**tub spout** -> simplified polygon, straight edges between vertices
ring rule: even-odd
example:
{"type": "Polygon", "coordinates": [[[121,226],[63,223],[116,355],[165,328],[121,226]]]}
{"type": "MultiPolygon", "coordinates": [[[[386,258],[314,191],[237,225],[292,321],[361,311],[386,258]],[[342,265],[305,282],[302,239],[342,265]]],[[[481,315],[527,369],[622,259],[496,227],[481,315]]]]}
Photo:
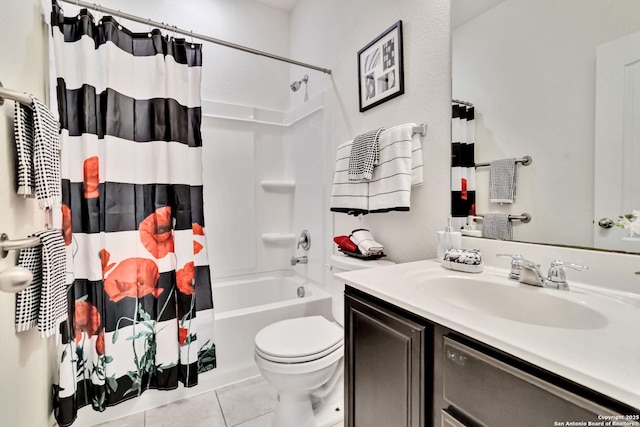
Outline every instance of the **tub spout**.
{"type": "Polygon", "coordinates": [[[294,266],[300,263],[301,264],[306,264],[308,263],[308,259],[307,256],[303,256],[299,257],[291,257],[290,263],[294,266]]]}

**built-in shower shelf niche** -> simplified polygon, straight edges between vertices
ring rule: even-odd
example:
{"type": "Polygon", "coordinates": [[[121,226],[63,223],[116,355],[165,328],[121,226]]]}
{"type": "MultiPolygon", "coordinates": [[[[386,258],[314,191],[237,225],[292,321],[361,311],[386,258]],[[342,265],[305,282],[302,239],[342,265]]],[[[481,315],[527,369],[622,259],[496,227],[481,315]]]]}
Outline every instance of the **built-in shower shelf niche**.
{"type": "Polygon", "coordinates": [[[263,188],[265,192],[284,193],[292,193],[295,189],[295,182],[286,180],[264,180],[260,182],[261,187],[263,188]]]}
{"type": "Polygon", "coordinates": [[[260,108],[208,100],[202,100],[202,116],[206,118],[213,118],[265,124],[268,125],[288,127],[310,115],[324,108],[325,100],[324,93],[321,93],[303,104],[296,107],[290,111],[279,111],[260,108]]]}
{"type": "Polygon", "coordinates": [[[296,235],[293,233],[265,233],[260,236],[265,244],[265,245],[272,246],[282,246],[292,244],[296,241],[296,235]]]}

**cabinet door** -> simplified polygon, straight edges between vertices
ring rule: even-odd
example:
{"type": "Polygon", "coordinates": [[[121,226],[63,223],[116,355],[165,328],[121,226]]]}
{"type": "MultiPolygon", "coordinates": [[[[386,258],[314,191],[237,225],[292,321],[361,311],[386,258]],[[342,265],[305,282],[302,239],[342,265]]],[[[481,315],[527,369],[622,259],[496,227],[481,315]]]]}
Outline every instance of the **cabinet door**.
{"type": "Polygon", "coordinates": [[[425,326],[410,320],[363,299],[346,295],[345,322],[346,345],[345,352],[345,397],[347,427],[423,427],[425,423],[425,375],[424,360],[425,326]]]}

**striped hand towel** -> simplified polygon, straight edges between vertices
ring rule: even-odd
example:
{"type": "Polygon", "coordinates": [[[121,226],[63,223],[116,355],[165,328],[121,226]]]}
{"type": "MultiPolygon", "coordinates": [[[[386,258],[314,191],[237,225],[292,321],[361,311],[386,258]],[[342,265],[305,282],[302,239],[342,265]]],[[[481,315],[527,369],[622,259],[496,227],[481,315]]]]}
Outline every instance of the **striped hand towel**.
{"type": "Polygon", "coordinates": [[[41,209],[60,206],[62,199],[60,168],[60,146],[58,129],[59,125],[47,106],[31,94],[32,108],[16,102],[15,113],[15,130],[16,144],[18,148],[18,193],[27,196],[35,195],[41,209]]]}
{"type": "Polygon", "coordinates": [[[379,136],[384,129],[380,128],[355,137],[350,152],[348,167],[348,176],[350,181],[371,180],[374,168],[378,164],[379,158],[379,136]]]}
{"type": "Polygon", "coordinates": [[[418,135],[413,135],[412,129],[417,125],[408,123],[385,130],[380,137],[380,159],[379,164],[375,169],[372,179],[369,184],[369,212],[410,211],[410,204],[411,186],[423,184],[423,171],[421,142],[418,135]]]}
{"type": "Polygon", "coordinates": [[[60,323],[67,319],[68,308],[65,282],[66,260],[66,252],[61,230],[49,229],[34,233],[35,236],[40,238],[41,244],[31,248],[27,248],[20,251],[18,265],[28,269],[33,273],[33,283],[28,287],[16,294],[15,326],[17,332],[25,331],[37,325],[41,336],[45,338],[54,335],[60,323]]]}
{"type": "Polygon", "coordinates": [[[330,211],[358,215],[368,213],[368,183],[365,181],[350,181],[348,175],[348,167],[351,149],[353,142],[349,141],[340,145],[337,150],[336,154],[336,158],[330,203],[330,211]]]}

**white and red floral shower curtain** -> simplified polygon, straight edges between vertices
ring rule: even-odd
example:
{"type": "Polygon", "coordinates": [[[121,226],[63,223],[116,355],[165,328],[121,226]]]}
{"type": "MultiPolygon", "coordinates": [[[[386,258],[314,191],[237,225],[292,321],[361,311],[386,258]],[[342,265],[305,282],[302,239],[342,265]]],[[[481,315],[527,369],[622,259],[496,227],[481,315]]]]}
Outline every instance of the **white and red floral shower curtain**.
{"type": "Polygon", "coordinates": [[[198,374],[216,367],[213,333],[213,305],[204,235],[200,91],[202,56],[201,45],[165,37],[157,29],[148,33],[133,33],[108,16],[97,22],[86,9],[77,16],[65,17],[59,5],[53,0],[52,24],[61,130],[63,205],[63,227],[70,263],[68,270],[70,318],[63,328],[59,350],[59,379],[54,386],[54,411],[60,426],[72,424],[79,408],[88,405],[99,411],[140,394],[150,388],[166,390],[197,384],[198,374]]]}

